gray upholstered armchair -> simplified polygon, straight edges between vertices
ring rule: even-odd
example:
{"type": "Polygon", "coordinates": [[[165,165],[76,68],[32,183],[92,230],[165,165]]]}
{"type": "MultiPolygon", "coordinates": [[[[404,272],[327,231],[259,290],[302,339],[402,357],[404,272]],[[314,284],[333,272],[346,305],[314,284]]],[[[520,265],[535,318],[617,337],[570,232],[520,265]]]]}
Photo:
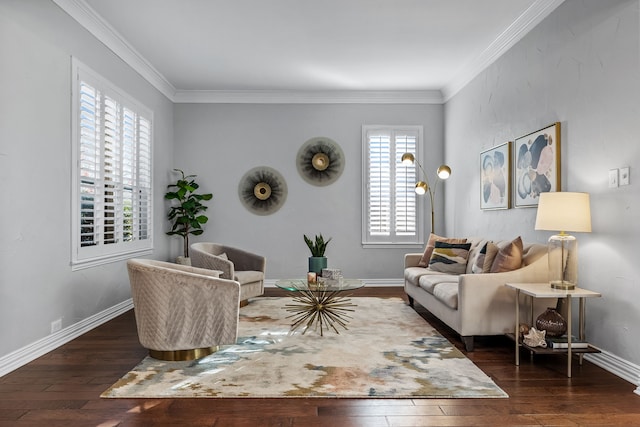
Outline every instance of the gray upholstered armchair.
{"type": "Polygon", "coordinates": [[[150,357],[165,360],[189,360],[201,358],[217,350],[219,345],[236,343],[239,317],[240,284],[235,281],[219,278],[220,271],[215,271],[159,261],[143,259],[131,259],[127,263],[137,327],[140,343],[149,350],[150,357]]]}
{"type": "Polygon", "coordinates": [[[227,279],[234,280],[240,283],[241,287],[240,296],[241,305],[246,305],[248,302],[248,298],[259,296],[264,293],[264,284],[266,261],[265,257],[251,253],[241,249],[215,243],[202,242],[190,245],[191,251],[190,255],[192,264],[195,267],[205,268],[222,271],[220,277],[227,279]]]}

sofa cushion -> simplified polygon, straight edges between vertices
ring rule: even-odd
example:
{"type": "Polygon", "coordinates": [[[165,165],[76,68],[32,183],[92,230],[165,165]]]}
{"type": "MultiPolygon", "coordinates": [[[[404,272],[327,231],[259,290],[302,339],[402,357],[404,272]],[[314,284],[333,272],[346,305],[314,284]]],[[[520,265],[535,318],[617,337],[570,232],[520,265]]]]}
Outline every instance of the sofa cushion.
{"type": "Polygon", "coordinates": [[[423,255],[418,264],[419,266],[424,267],[428,267],[435,245],[435,241],[442,241],[450,243],[466,243],[468,239],[464,238],[448,238],[439,236],[431,233],[425,248],[423,255]]]}
{"type": "Polygon", "coordinates": [[[445,283],[441,283],[435,286],[433,293],[435,298],[454,310],[458,310],[458,283],[447,282],[445,283]]]}
{"type": "Polygon", "coordinates": [[[499,250],[492,265],[490,272],[493,273],[512,271],[520,268],[522,264],[523,249],[523,245],[520,235],[518,237],[499,250]]]}
{"type": "MultiPolygon", "coordinates": [[[[434,274],[434,272],[429,271],[427,268],[421,267],[409,267],[404,269],[404,276],[405,280],[417,286],[420,278],[424,275],[434,274]]],[[[442,273],[436,273],[436,274],[444,274],[442,273]]]]}
{"type": "Polygon", "coordinates": [[[437,241],[429,263],[429,270],[455,274],[465,274],[471,243],[452,243],[437,241]]]}
{"type": "Polygon", "coordinates": [[[261,271],[254,271],[249,270],[245,271],[235,271],[235,275],[234,280],[238,282],[242,285],[247,283],[258,282],[264,279],[264,273],[261,271]]]}
{"type": "Polygon", "coordinates": [[[429,293],[433,294],[433,291],[436,286],[442,283],[458,283],[459,277],[458,275],[447,274],[443,273],[433,272],[430,274],[424,275],[420,277],[418,282],[418,286],[429,293]]]}

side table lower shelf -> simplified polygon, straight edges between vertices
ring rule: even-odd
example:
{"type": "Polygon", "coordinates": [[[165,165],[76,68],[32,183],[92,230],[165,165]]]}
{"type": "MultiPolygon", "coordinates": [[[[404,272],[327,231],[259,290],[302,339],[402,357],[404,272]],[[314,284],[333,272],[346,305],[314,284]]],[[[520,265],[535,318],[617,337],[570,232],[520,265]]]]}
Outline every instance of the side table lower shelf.
{"type": "Polygon", "coordinates": [[[574,353],[578,355],[580,364],[582,364],[584,353],[596,353],[601,352],[597,349],[590,346],[586,348],[578,348],[571,346],[565,349],[558,349],[527,346],[518,339],[519,335],[520,311],[520,293],[529,296],[529,305],[531,308],[531,326],[534,322],[533,318],[534,312],[534,298],[549,298],[564,299],[566,302],[566,308],[567,334],[571,337],[573,332],[572,325],[572,299],[576,297],[579,301],[578,339],[585,340],[585,298],[600,297],[600,293],[576,287],[572,289],[558,289],[550,287],[549,283],[507,283],[504,285],[515,290],[515,299],[514,297],[515,308],[514,333],[509,335],[515,341],[515,364],[519,366],[520,348],[524,347],[530,350],[531,354],[562,354],[566,355],[567,361],[567,377],[571,378],[572,357],[574,353]]]}
{"type": "MultiPolygon", "coordinates": [[[[564,348],[555,348],[532,347],[525,344],[519,341],[519,346],[528,350],[535,354],[560,354],[564,355],[568,353],[568,349],[564,348]]],[[[571,351],[573,355],[574,354],[599,353],[602,351],[590,345],[586,348],[580,348],[572,347],[571,351]]],[[[506,336],[515,342],[515,335],[512,333],[507,333],[506,336]]]]}

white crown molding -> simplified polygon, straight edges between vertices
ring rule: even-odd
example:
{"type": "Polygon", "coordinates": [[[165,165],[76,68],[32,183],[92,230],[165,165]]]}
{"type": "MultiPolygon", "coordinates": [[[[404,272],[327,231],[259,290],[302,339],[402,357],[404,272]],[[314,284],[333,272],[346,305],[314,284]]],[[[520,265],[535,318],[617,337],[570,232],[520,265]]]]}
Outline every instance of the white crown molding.
{"type": "Polygon", "coordinates": [[[175,103],[240,103],[263,104],[443,104],[443,98],[441,92],[436,90],[432,91],[252,91],[230,90],[215,90],[207,91],[201,90],[195,91],[177,90],[174,99],[175,103]]]}
{"type": "Polygon", "coordinates": [[[92,8],[83,0],[53,0],[58,6],[98,39],[102,43],[136,71],[146,80],[169,99],[173,101],[175,91],[175,87],[157,70],[107,22],[92,8]]]}
{"type": "Polygon", "coordinates": [[[564,2],[564,0],[537,0],[485,49],[479,56],[463,67],[463,71],[455,76],[452,80],[442,88],[443,98],[444,102],[449,100],[472,80],[513,46],[545,18],[564,2]]]}
{"type": "Polygon", "coordinates": [[[449,100],[475,77],[510,48],[561,4],[565,0],[537,0],[486,49],[474,60],[467,64],[459,74],[441,90],[411,91],[252,91],[230,90],[178,90],[138,52],[107,22],[83,0],[52,0],[62,9],[130,66],[171,101],[177,103],[223,103],[298,104],[306,103],[321,104],[337,103],[344,104],[441,104],[449,100]]]}

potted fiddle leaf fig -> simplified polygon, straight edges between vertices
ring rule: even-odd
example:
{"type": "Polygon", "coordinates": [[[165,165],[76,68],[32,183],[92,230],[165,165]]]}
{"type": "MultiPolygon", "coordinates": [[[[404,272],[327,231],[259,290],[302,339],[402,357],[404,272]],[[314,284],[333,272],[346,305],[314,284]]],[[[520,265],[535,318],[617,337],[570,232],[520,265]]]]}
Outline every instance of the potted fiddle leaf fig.
{"type": "Polygon", "coordinates": [[[314,272],[317,274],[321,274],[323,268],[327,268],[327,259],[325,256],[325,251],[328,244],[332,238],[325,240],[321,233],[320,235],[316,235],[314,240],[305,235],[304,234],[304,239],[311,252],[311,257],[309,257],[309,272],[314,272]]]}
{"type": "Polygon", "coordinates": [[[186,175],[181,169],[174,169],[175,172],[179,172],[181,176],[174,184],[169,184],[165,199],[170,200],[172,203],[167,216],[172,225],[171,231],[167,232],[168,235],[177,235],[183,237],[183,256],[178,257],[177,263],[190,265],[189,250],[189,235],[199,235],[203,233],[202,225],[208,222],[208,217],[202,214],[208,207],[201,202],[207,201],[212,199],[212,193],[202,194],[195,193],[199,186],[195,181],[196,175],[186,175]]]}

